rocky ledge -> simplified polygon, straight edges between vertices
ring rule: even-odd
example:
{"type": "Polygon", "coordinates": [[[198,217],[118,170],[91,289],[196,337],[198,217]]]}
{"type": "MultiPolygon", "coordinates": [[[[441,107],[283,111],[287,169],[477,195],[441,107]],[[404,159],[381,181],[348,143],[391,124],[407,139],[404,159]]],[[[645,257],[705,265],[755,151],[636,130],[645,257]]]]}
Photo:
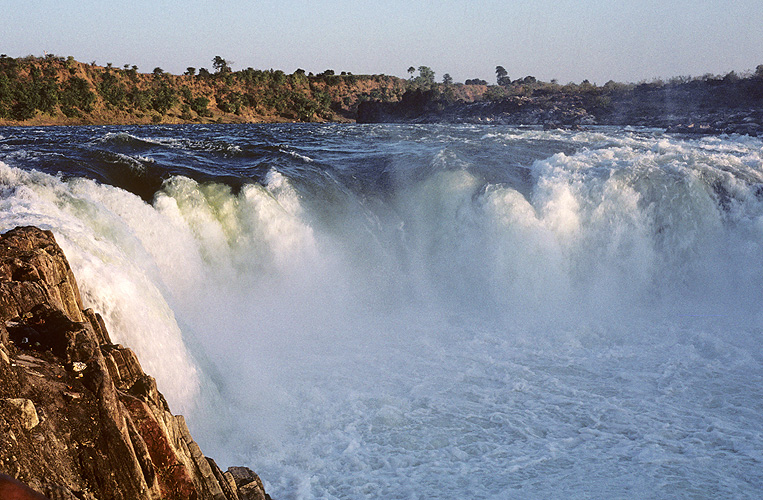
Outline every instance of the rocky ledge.
{"type": "Polygon", "coordinates": [[[261,500],[269,499],[258,476],[246,467],[233,467],[223,472],[212,459],[205,457],[189,431],[182,416],[172,414],[154,379],[144,373],[132,349],[112,343],[100,314],[83,307],[75,277],[52,233],[33,227],[19,227],[0,236],[0,498],[45,498],[25,489],[23,483],[52,500],[139,500],[168,499],[261,500]]]}

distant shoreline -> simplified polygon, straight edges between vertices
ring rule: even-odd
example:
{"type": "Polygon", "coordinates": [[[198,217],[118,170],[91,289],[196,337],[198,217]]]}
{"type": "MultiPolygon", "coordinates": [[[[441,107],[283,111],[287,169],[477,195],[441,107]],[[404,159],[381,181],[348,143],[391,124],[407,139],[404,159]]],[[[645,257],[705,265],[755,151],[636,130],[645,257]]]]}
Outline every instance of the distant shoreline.
{"type": "Polygon", "coordinates": [[[330,70],[315,76],[299,69],[290,75],[278,70],[245,70],[232,72],[221,57],[215,73],[190,67],[185,75],[171,75],[156,67],[153,73],[138,73],[135,66],[122,69],[81,63],[69,58],[48,55],[43,58],[30,57],[15,59],[0,55],[0,126],[133,126],[159,124],[330,123],[478,123],[540,126],[546,128],[577,128],[592,125],[635,126],[663,128],[671,132],[763,136],[763,64],[753,74],[740,77],[732,72],[722,77],[713,75],[636,84],[607,83],[601,87],[587,82],[565,84],[541,82],[530,76],[514,80],[502,76],[500,85],[488,85],[483,79],[464,83],[436,83],[428,67],[419,67],[420,76],[407,80],[385,75],[336,74],[330,70]]]}

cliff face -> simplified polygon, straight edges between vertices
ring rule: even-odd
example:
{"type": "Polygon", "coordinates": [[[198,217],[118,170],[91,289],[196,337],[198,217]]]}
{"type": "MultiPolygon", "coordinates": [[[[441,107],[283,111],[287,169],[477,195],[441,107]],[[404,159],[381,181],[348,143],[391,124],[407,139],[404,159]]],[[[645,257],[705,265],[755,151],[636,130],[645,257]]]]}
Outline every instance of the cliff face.
{"type": "Polygon", "coordinates": [[[54,499],[120,500],[189,499],[240,500],[268,498],[258,477],[247,468],[232,468],[223,473],[212,459],[205,457],[191,436],[183,418],[171,413],[153,378],[144,373],[135,354],[128,348],[112,343],[101,317],[92,310],[83,308],[75,278],[63,253],[50,232],[31,227],[13,229],[0,237],[0,491],[4,483],[3,472],[54,499]]]}

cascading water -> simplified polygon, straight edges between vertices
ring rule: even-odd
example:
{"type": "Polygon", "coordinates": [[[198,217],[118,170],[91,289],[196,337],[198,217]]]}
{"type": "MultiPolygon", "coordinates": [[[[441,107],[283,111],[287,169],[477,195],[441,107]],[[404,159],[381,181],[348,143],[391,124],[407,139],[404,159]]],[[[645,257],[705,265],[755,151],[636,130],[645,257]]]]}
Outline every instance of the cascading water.
{"type": "Polygon", "coordinates": [[[0,229],[31,223],[53,230],[72,264],[87,304],[103,313],[114,340],[134,348],[176,412],[185,413],[202,450],[224,465],[248,464],[262,476],[275,498],[596,498],[755,497],[762,489],[763,353],[763,150],[761,140],[743,137],[683,138],[645,130],[546,131],[464,126],[289,126],[58,129],[42,144],[34,129],[0,129],[0,229]]]}

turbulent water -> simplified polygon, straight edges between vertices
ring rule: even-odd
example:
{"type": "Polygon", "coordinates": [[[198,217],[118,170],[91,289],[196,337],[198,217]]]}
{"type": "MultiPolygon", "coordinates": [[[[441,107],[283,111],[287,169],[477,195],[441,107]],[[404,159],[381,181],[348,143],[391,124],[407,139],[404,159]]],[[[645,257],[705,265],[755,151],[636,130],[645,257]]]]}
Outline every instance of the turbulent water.
{"type": "Polygon", "coordinates": [[[763,483],[763,141],[747,137],[680,137],[653,130],[546,131],[469,126],[242,125],[238,126],[0,128],[0,230],[30,224],[53,230],[74,268],[86,305],[102,312],[115,341],[133,348],[176,412],[184,413],[203,450],[223,465],[246,465],[259,472],[274,499],[760,498],[763,483]]]}

